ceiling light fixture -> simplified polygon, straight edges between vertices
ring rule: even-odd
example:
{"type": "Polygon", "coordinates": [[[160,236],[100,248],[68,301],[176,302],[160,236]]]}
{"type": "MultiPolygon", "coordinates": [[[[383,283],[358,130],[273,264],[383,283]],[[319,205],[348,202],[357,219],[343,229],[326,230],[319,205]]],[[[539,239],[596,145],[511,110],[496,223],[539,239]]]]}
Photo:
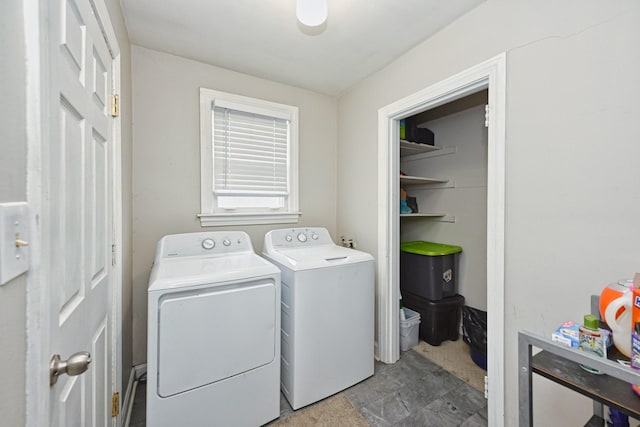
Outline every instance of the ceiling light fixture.
{"type": "Polygon", "coordinates": [[[327,0],[297,0],[296,9],[296,16],[299,22],[305,26],[314,27],[322,25],[326,20],[328,15],[327,0]]]}

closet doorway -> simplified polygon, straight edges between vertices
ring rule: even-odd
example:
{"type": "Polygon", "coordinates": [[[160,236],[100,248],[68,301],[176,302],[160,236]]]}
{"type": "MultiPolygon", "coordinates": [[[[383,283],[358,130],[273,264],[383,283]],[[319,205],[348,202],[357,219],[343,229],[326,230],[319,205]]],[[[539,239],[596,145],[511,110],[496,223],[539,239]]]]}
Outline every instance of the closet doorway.
{"type": "Polygon", "coordinates": [[[399,124],[400,120],[485,90],[487,94],[488,106],[486,115],[487,135],[487,197],[486,252],[487,260],[486,271],[488,328],[487,335],[488,347],[487,358],[489,413],[489,425],[501,427],[504,423],[504,242],[505,225],[504,221],[505,201],[505,118],[506,54],[502,54],[380,109],[378,115],[378,169],[379,173],[378,234],[377,333],[377,354],[383,362],[392,363],[399,359],[399,293],[400,211],[399,124]]]}

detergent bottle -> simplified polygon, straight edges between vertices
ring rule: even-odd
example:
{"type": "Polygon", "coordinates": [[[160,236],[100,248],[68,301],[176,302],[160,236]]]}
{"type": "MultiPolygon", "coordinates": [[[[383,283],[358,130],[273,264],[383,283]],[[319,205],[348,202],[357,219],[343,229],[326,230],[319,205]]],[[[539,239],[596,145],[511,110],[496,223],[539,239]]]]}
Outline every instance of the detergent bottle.
{"type": "Polygon", "coordinates": [[[600,311],[603,319],[612,331],[613,343],[618,350],[627,357],[631,357],[632,306],[632,300],[633,292],[631,280],[622,280],[616,283],[608,285],[602,293],[600,300],[600,311]]]}
{"type": "MultiPolygon", "coordinates": [[[[630,279],[622,279],[615,282],[609,283],[601,292],[599,300],[599,310],[600,316],[604,321],[606,307],[612,302],[620,297],[625,296],[626,298],[630,298],[630,294],[633,289],[633,281],[630,279]]],[[[616,315],[617,316],[621,315],[623,310],[621,307],[616,315]]]]}

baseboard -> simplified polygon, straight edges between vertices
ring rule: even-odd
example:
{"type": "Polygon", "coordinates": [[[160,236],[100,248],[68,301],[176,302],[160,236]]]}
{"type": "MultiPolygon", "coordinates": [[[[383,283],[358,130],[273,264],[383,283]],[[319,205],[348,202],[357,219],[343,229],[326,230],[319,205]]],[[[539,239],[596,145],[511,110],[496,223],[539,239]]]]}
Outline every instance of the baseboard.
{"type": "Polygon", "coordinates": [[[136,372],[135,367],[131,369],[130,374],[127,385],[126,391],[124,395],[124,400],[122,401],[121,412],[124,415],[121,418],[122,422],[122,426],[127,427],[129,426],[131,412],[135,395],[136,372]]]}

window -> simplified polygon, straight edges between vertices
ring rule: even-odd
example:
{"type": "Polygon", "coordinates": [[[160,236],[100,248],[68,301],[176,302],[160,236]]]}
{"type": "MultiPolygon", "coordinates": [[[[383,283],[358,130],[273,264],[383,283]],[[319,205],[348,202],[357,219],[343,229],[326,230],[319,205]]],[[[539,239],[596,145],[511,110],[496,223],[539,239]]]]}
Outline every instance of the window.
{"type": "Polygon", "coordinates": [[[297,157],[298,123],[298,108],[252,98],[201,88],[200,92],[201,134],[201,208],[200,219],[203,226],[247,224],[290,223],[298,221],[298,170],[297,157]]]}

